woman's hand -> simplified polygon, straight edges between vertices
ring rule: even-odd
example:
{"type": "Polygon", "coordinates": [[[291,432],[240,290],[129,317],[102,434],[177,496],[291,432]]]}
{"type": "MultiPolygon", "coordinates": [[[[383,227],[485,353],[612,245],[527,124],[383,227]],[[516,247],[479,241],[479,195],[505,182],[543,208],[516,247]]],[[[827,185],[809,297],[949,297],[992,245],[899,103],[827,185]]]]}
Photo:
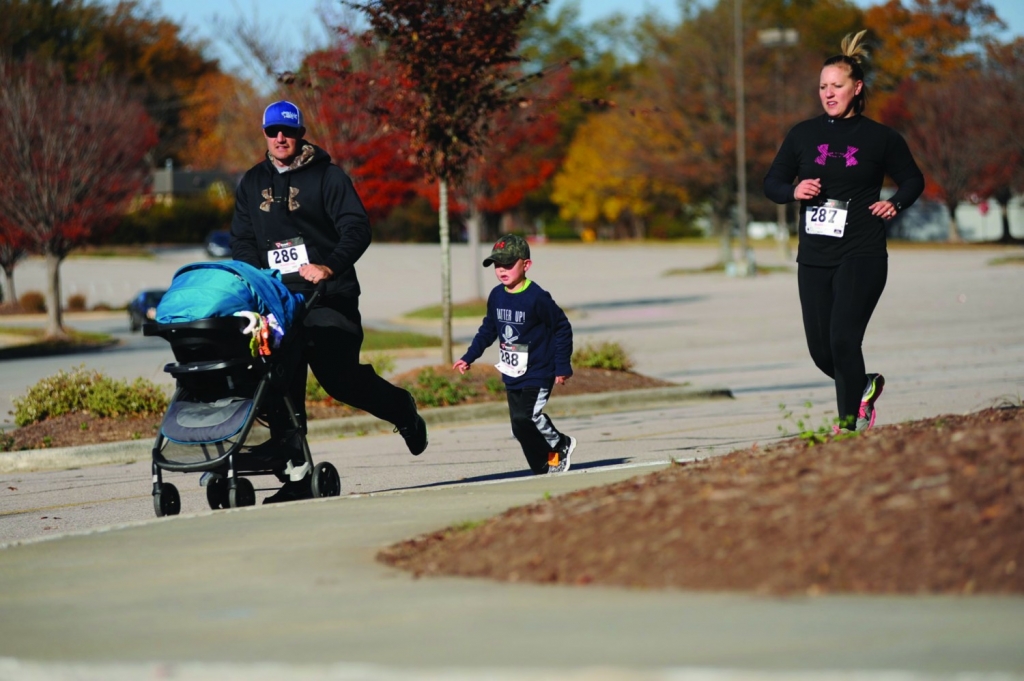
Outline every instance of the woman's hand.
{"type": "Polygon", "coordinates": [[[879,201],[868,207],[872,215],[888,220],[894,218],[898,212],[894,204],[889,201],[879,201]]]}
{"type": "Polygon", "coordinates": [[[796,185],[794,193],[794,199],[799,200],[809,200],[818,196],[821,192],[821,184],[820,179],[814,178],[803,180],[796,185]]]}

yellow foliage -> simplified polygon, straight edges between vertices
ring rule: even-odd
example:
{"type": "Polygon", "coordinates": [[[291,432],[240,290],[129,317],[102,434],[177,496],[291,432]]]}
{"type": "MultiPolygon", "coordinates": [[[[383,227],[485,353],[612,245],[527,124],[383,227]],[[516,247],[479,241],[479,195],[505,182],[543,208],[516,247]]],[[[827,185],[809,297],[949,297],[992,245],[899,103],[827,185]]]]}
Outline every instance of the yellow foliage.
{"type": "Polygon", "coordinates": [[[249,84],[229,74],[214,72],[200,78],[188,99],[188,104],[182,112],[182,123],[189,135],[189,141],[182,153],[182,162],[195,168],[235,170],[247,168],[259,160],[265,148],[259,126],[262,107],[254,90],[249,84]]]}
{"type": "Polygon", "coordinates": [[[630,141],[638,138],[642,122],[633,117],[613,111],[590,116],[577,130],[561,170],[555,177],[551,198],[559,206],[561,218],[568,220],[576,219],[591,223],[601,221],[614,222],[626,215],[645,216],[652,210],[652,198],[658,195],[671,194],[685,201],[685,193],[675,187],[667,187],[639,169],[635,159],[635,145],[630,141]]]}

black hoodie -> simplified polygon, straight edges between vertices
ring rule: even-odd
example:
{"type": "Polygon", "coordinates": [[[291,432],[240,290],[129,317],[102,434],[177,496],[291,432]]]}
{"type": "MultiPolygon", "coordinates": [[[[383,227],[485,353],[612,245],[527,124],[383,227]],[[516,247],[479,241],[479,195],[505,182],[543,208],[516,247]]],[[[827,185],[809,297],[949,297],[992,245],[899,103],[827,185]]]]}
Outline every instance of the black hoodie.
{"type": "MultiPolygon", "coordinates": [[[[236,207],[231,228],[232,258],[262,269],[269,268],[267,254],[275,243],[301,237],[305,243],[310,263],[328,266],[335,274],[328,283],[324,304],[333,307],[331,299],[359,297],[360,289],[354,266],[371,242],[371,229],[365,209],[350,179],[344,171],[332,163],[329,153],[301,139],[299,145],[300,153],[285,172],[280,172],[268,157],[245,173],[236,190],[236,207]]],[[[308,287],[297,285],[292,290],[304,290],[308,287]]]]}

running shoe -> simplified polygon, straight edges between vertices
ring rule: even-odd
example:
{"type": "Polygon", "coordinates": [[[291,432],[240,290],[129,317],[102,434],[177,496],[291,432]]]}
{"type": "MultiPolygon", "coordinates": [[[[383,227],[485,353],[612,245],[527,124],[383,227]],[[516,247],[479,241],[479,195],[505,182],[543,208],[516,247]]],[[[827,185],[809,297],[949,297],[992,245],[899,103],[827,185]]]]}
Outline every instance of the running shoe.
{"type": "Polygon", "coordinates": [[[262,504],[271,504],[309,499],[313,498],[311,486],[311,479],[308,475],[305,479],[298,481],[290,481],[284,483],[277,493],[264,499],[262,504]]]}
{"type": "Polygon", "coordinates": [[[548,468],[548,474],[564,473],[569,470],[571,463],[571,456],[576,446],[577,442],[574,437],[567,436],[567,442],[561,447],[559,451],[549,453],[548,468]]]}
{"type": "Polygon", "coordinates": [[[859,432],[872,428],[874,424],[876,416],[874,405],[880,396],[883,390],[885,382],[884,377],[880,374],[867,374],[867,386],[864,391],[858,413],[856,425],[856,431],[859,432]]]}
{"type": "Polygon", "coordinates": [[[396,427],[395,431],[400,433],[405,440],[411,454],[417,456],[427,449],[428,441],[427,430],[425,422],[422,417],[417,414],[412,422],[406,426],[396,427]]]}

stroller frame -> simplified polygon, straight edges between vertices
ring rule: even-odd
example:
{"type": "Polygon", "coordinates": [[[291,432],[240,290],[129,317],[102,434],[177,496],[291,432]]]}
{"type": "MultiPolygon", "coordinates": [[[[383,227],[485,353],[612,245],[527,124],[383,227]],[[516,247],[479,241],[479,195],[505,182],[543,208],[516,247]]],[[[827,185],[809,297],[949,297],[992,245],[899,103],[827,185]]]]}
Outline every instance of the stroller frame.
{"type": "MultiPolygon", "coordinates": [[[[148,323],[143,326],[144,336],[161,336],[170,343],[177,361],[165,365],[164,370],[175,378],[176,385],[165,420],[177,403],[208,404],[227,397],[249,405],[239,429],[229,437],[206,442],[176,442],[181,447],[201,449],[201,459],[191,461],[174,460],[166,455],[168,445],[174,442],[166,436],[162,423],[152,447],[153,501],[157,517],[179,514],[181,509],[180,495],[174,484],[163,481],[162,471],[209,473],[205,481],[207,501],[211,509],[244,507],[255,504],[255,489],[248,476],[275,475],[283,483],[285,467],[299,448],[313,472],[310,482],[312,497],[319,498],[340,495],[340,475],[329,461],[314,465],[306,436],[306,427],[299,419],[287,389],[289,369],[302,364],[300,350],[294,345],[302,334],[302,314],[297,314],[291,328],[270,357],[252,356],[249,346],[250,337],[241,333],[248,321],[241,317],[214,317],[170,324],[148,323]],[[283,407],[291,427],[286,434],[271,432],[270,440],[252,447],[246,444],[254,423],[267,416],[269,407],[283,407]],[[282,400],[274,406],[272,399],[282,400]]],[[[301,311],[308,312],[322,291],[322,286],[311,294],[301,311]]]]}

